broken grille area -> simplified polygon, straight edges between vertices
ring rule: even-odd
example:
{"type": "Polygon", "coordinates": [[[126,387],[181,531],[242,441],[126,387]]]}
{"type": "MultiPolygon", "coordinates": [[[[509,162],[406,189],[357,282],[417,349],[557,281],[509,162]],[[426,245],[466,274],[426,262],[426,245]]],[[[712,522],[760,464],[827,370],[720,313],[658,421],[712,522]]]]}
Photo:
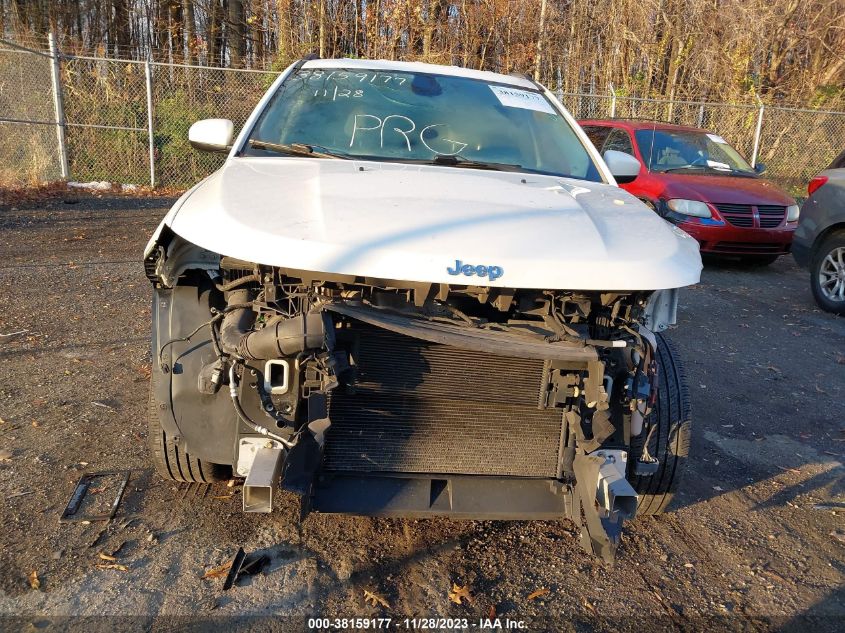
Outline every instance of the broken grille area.
{"type": "Polygon", "coordinates": [[[354,327],[359,336],[356,357],[360,372],[352,392],[339,388],[330,393],[329,414],[332,421],[325,448],[324,469],[332,471],[429,473],[538,477],[557,477],[562,424],[561,410],[537,408],[545,387],[543,360],[509,358],[430,343],[367,326],[354,327]]]}

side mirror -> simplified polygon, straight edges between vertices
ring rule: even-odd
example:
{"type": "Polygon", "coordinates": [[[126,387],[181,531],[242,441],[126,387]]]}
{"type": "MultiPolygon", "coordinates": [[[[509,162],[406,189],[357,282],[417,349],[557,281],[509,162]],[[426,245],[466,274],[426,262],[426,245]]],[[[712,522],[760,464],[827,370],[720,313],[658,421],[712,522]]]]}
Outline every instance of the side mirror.
{"type": "Polygon", "coordinates": [[[234,135],[234,126],[231,120],[225,119],[203,119],[192,124],[188,133],[189,142],[193,148],[200,151],[226,153],[231,149],[234,135]]]}
{"type": "Polygon", "coordinates": [[[603,157],[611,173],[619,184],[629,183],[636,179],[639,174],[641,167],[640,161],[628,153],[615,150],[605,150],[603,157]]]}
{"type": "Polygon", "coordinates": [[[763,163],[756,163],[754,167],[754,171],[759,175],[765,173],[767,169],[767,166],[763,163]]]}

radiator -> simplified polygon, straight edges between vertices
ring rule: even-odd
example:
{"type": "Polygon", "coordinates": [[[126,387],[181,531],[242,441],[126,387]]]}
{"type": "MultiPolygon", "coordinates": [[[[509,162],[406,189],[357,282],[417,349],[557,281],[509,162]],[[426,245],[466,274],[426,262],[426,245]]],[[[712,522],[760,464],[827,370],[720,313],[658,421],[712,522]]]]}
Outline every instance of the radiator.
{"type": "Polygon", "coordinates": [[[355,330],[360,334],[356,359],[360,370],[353,390],[335,389],[329,398],[329,413],[332,424],[327,437],[323,468],[329,471],[432,473],[557,478],[563,420],[560,410],[538,409],[544,382],[544,361],[509,358],[429,343],[360,324],[355,330]]]}

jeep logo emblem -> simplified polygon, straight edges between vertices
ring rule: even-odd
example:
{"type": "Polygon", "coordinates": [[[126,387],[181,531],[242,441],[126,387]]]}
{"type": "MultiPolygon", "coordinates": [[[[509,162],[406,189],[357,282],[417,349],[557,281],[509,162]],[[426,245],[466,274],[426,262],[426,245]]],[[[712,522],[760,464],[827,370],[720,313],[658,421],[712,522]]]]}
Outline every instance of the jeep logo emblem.
{"type": "Polygon", "coordinates": [[[498,266],[492,266],[465,264],[460,260],[456,260],[454,268],[447,267],[447,272],[451,275],[455,276],[460,275],[471,276],[488,277],[490,281],[500,278],[503,274],[503,269],[498,266]]]}

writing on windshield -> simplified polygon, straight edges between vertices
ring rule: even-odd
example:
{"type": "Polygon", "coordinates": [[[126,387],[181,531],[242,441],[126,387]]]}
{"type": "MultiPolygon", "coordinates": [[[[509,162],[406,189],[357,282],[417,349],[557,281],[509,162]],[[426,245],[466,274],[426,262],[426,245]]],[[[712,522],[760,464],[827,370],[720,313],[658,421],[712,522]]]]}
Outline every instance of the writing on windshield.
{"type": "Polygon", "coordinates": [[[320,148],[321,154],[341,154],[350,158],[398,162],[436,162],[445,156],[461,159],[437,164],[463,167],[474,165],[517,167],[523,171],[601,181],[597,168],[571,127],[541,91],[514,86],[504,86],[477,79],[415,72],[344,69],[311,69],[305,68],[288,77],[261,114],[243,154],[263,157],[282,146],[308,146],[320,148]]]}

